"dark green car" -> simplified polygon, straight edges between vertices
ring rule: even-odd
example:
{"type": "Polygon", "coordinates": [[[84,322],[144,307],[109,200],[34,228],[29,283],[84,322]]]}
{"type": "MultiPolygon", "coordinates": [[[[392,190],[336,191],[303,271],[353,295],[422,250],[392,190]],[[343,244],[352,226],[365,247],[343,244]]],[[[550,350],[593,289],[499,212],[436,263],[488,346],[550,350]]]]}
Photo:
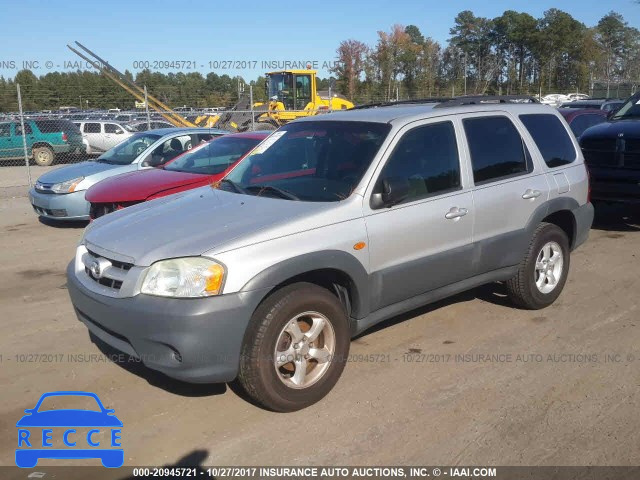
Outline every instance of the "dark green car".
{"type": "MultiPolygon", "coordinates": [[[[57,155],[81,154],[86,152],[81,132],[71,121],[59,119],[46,119],[44,120],[24,120],[26,144],[28,156],[41,166],[47,166],[52,164],[57,155]]],[[[0,160],[24,158],[24,152],[21,123],[17,121],[0,123],[0,160]]]]}

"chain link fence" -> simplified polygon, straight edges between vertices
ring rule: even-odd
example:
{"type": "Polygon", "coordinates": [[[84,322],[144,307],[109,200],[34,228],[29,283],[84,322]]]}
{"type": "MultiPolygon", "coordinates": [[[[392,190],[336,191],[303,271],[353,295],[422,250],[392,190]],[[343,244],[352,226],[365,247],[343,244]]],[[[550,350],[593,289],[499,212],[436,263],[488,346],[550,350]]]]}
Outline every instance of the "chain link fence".
{"type": "MultiPolygon", "coordinates": [[[[284,112],[268,111],[266,103],[256,107],[250,91],[232,106],[200,108],[179,107],[174,110],[151,110],[146,102],[131,102],[132,109],[128,110],[115,107],[108,109],[90,109],[87,105],[100,103],[98,97],[83,97],[81,101],[85,108],[74,106],[60,106],[55,110],[29,110],[28,107],[42,102],[41,94],[35,93],[33,88],[16,84],[15,98],[3,99],[5,104],[16,106],[14,111],[0,112],[0,195],[24,196],[41,175],[60,166],[96,159],[102,154],[139,132],[164,128],[200,128],[233,132],[274,130],[282,124],[298,117],[328,113],[333,110],[329,106],[315,110],[302,110],[288,109],[284,112]]],[[[343,103],[340,109],[346,108],[343,103]]]]}
{"type": "MultiPolygon", "coordinates": [[[[193,108],[184,106],[169,110],[153,110],[153,102],[128,100],[119,102],[104,102],[120,91],[116,86],[106,91],[96,91],[94,95],[78,95],[79,105],[65,106],[55,102],[60,95],[52,91],[45,92],[34,85],[16,85],[16,93],[6,92],[0,101],[6,111],[0,111],[0,195],[26,195],[28,188],[43,174],[59,166],[94,159],[137,132],[173,127],[220,129],[231,132],[259,130],[273,130],[282,124],[299,117],[326,113],[345,108],[347,99],[330,91],[317,93],[325,100],[332,99],[331,107],[322,107],[317,110],[295,110],[304,102],[287,104],[286,111],[268,111],[267,103],[255,103],[253,86],[238,93],[239,100],[228,100],[226,105],[193,108]],[[35,109],[36,105],[57,105],[56,109],[35,109]],[[100,104],[102,108],[90,108],[100,104]],[[113,108],[104,107],[113,103],[113,108]]],[[[367,94],[358,96],[356,105],[421,98],[425,96],[396,90],[395,96],[367,94]]],[[[616,86],[616,94],[620,89],[620,96],[625,96],[638,89],[635,85],[616,86]]],[[[436,97],[449,97],[458,92],[437,91],[436,97]]]]}

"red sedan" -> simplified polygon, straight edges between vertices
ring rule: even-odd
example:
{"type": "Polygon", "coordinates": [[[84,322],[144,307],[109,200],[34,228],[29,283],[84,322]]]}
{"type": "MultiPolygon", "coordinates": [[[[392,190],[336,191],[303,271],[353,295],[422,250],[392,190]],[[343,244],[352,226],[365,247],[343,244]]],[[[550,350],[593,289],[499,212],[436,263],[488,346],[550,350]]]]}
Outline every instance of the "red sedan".
{"type": "Polygon", "coordinates": [[[179,156],[161,167],[127,173],[109,178],[99,182],[87,190],[85,197],[90,204],[90,218],[94,219],[116,210],[142,202],[207,185],[224,177],[229,170],[267,136],[271,132],[248,132],[223,136],[195,148],[179,156]]]}

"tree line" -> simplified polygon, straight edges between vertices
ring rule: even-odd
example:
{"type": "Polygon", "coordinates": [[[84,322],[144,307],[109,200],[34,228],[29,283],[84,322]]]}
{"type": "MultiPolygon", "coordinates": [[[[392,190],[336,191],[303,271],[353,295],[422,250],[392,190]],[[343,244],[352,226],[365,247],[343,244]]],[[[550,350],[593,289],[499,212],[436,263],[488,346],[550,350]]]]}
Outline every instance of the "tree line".
{"type": "Polygon", "coordinates": [[[379,30],[376,45],[368,45],[356,39],[342,41],[337,50],[338,63],[335,71],[341,91],[356,102],[464,94],[536,94],[577,92],[589,93],[595,82],[605,85],[610,96],[616,95],[611,86],[626,82],[636,89],[640,78],[640,30],[629,25],[621,15],[613,11],[602,17],[595,26],[589,27],[572,17],[569,13],[554,8],[546,11],[540,19],[526,13],[509,10],[494,19],[476,16],[469,10],[462,11],[455,17],[448,44],[444,46],[425,35],[414,25],[394,25],[389,32],[379,30]]]}
{"type": "MultiPolygon", "coordinates": [[[[133,110],[135,100],[132,95],[99,72],[86,71],[68,72],[51,72],[39,77],[29,70],[22,70],[12,79],[0,78],[0,111],[13,112],[18,110],[16,83],[20,84],[23,107],[24,111],[55,110],[62,106],[68,106],[84,109],[97,109],[118,108],[126,110],[133,110]]],[[[254,101],[266,101],[265,76],[260,76],[255,80],[247,82],[241,77],[232,77],[226,74],[221,75],[211,72],[205,75],[198,72],[179,73],[165,73],[142,70],[135,75],[128,71],[123,72],[126,77],[141,87],[146,85],[148,93],[172,108],[185,106],[197,108],[212,107],[229,107],[236,103],[240,95],[249,95],[249,85],[253,86],[254,101]]],[[[329,78],[318,79],[318,89],[328,89],[329,78]]]]}
{"type": "MultiPolygon", "coordinates": [[[[368,45],[356,39],[343,40],[336,50],[337,64],[332,73],[337,78],[337,91],[356,103],[466,94],[519,94],[583,92],[589,94],[595,81],[606,87],[602,94],[615,97],[620,93],[613,86],[626,82],[633,91],[640,81],[640,31],[615,12],[608,13],[590,28],[560,9],[549,9],[538,19],[527,13],[510,10],[493,19],[476,16],[468,9],[455,16],[448,43],[443,45],[426,35],[415,25],[394,25],[390,31],[379,31],[376,45],[368,45]]],[[[24,110],[56,109],[63,105],[86,109],[111,108],[132,109],[134,102],[132,96],[103,75],[94,71],[51,72],[39,77],[29,70],[22,70],[12,79],[0,78],[0,111],[17,111],[16,82],[21,85],[24,110]]],[[[247,83],[242,77],[195,72],[162,73],[144,70],[134,74],[125,70],[125,76],[140,86],[146,85],[149,93],[170,106],[210,107],[232,106],[243,90],[248,95],[248,84],[253,85],[254,101],[266,101],[263,75],[247,83]]],[[[318,79],[318,89],[328,89],[329,79],[318,79]]]]}

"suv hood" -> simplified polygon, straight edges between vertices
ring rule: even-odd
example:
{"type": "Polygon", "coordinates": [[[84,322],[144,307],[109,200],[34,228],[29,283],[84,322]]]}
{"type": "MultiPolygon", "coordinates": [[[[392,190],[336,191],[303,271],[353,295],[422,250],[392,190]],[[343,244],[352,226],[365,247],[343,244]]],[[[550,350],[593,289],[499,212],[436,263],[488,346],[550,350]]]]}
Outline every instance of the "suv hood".
{"type": "Polygon", "coordinates": [[[101,181],[90,188],[85,195],[86,200],[93,203],[113,203],[137,201],[144,201],[150,196],[163,191],[175,188],[199,183],[204,184],[211,181],[210,177],[206,175],[180,172],[166,171],[162,169],[151,169],[121,174],[101,181]]]}
{"type": "Polygon", "coordinates": [[[114,253],[119,257],[128,257],[136,265],[147,266],[158,260],[187,256],[197,256],[242,236],[247,236],[261,230],[283,224],[303,215],[308,215],[333,208],[333,203],[318,203],[286,200],[237,194],[218,190],[208,186],[132,206],[98,218],[86,229],[84,241],[114,253]]]}
{"type": "Polygon", "coordinates": [[[587,138],[617,138],[621,136],[633,138],[640,138],[640,119],[629,119],[627,120],[618,120],[610,121],[593,126],[586,130],[581,136],[581,140],[587,138]]]}
{"type": "Polygon", "coordinates": [[[54,184],[76,178],[81,176],[85,177],[108,170],[115,168],[122,167],[122,165],[116,165],[104,163],[100,163],[96,161],[87,161],[71,165],[70,165],[53,170],[44,174],[38,178],[39,183],[54,184]]]}

